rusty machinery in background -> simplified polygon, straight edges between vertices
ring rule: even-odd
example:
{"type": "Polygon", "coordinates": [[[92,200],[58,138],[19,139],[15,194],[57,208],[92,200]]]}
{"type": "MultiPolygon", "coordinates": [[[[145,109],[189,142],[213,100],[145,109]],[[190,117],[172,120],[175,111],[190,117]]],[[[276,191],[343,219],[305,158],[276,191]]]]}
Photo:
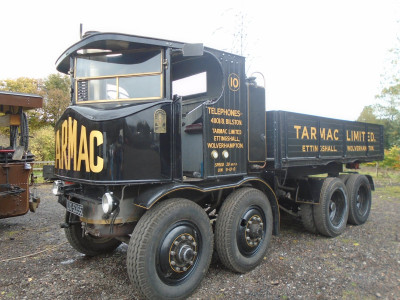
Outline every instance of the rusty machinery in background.
{"type": "Polygon", "coordinates": [[[34,156],[29,150],[29,130],[26,110],[41,108],[43,103],[42,97],[37,95],[18,93],[0,91],[0,125],[4,130],[4,127],[9,127],[9,145],[0,145],[0,219],[27,214],[29,208],[33,213],[41,201],[36,194],[35,190],[30,191],[29,186],[33,181],[31,176],[34,160],[34,156]]]}

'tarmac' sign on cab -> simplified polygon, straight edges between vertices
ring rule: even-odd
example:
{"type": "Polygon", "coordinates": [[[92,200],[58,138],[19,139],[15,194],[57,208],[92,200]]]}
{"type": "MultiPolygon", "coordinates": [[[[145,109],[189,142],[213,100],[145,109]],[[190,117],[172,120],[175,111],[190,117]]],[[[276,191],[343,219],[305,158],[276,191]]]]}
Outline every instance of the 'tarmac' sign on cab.
{"type": "Polygon", "coordinates": [[[102,132],[95,130],[88,132],[84,125],[80,125],[80,135],[78,136],[78,121],[69,117],[68,120],[64,120],[61,126],[61,130],[56,130],[56,147],[55,168],[60,169],[78,171],[84,170],[87,172],[91,172],[98,173],[102,171],[104,167],[104,159],[101,157],[95,154],[97,148],[103,144],[103,136],[102,132]],[[84,167],[81,166],[84,162],[84,167]]]}

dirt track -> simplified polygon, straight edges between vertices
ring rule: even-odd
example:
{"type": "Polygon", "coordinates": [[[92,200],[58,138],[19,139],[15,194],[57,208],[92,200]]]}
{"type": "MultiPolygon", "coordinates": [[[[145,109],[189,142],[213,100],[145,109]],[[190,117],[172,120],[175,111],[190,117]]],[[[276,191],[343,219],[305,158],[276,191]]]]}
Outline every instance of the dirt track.
{"type": "MultiPolygon", "coordinates": [[[[400,299],[400,194],[388,194],[382,188],[373,194],[373,203],[371,215],[367,223],[361,226],[349,226],[342,236],[332,239],[307,233],[298,221],[288,216],[282,216],[281,235],[273,238],[269,251],[262,264],[250,273],[242,275],[229,272],[217,260],[211,267],[201,285],[192,298],[209,299],[312,299],[366,299],[400,299]]],[[[64,211],[50,191],[51,185],[43,185],[39,187],[42,202],[36,214],[30,213],[24,216],[0,220],[0,299],[134,299],[136,294],[128,279],[125,264],[127,247],[124,243],[113,254],[92,258],[86,257],[75,251],[66,241],[63,230],[59,228],[59,223],[63,222],[64,211]]]]}

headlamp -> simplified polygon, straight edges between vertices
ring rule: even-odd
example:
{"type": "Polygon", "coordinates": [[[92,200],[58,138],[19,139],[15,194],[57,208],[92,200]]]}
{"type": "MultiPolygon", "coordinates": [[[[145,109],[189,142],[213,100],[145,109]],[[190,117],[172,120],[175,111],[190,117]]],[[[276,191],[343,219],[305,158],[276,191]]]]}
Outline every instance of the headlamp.
{"type": "Polygon", "coordinates": [[[62,181],[61,180],[57,180],[55,181],[54,182],[52,188],[52,193],[57,196],[61,195],[62,193],[62,188],[64,185],[62,181]]]}
{"type": "Polygon", "coordinates": [[[102,207],[103,211],[105,214],[109,214],[113,212],[118,206],[119,205],[119,201],[113,197],[113,193],[111,192],[106,192],[102,197],[102,207]]]}

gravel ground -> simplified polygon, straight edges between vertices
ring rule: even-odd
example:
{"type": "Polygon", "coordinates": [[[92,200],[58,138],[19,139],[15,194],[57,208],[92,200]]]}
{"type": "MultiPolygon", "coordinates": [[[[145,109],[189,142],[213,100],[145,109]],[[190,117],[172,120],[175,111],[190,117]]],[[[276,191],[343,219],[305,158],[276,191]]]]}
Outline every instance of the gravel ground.
{"type": "MultiPolygon", "coordinates": [[[[282,215],[280,236],[272,238],[271,246],[262,264],[253,271],[243,275],[231,273],[215,260],[201,285],[190,299],[376,299],[400,299],[400,193],[389,195],[382,188],[373,194],[373,203],[371,215],[367,223],[361,226],[349,226],[344,234],[336,238],[327,238],[306,232],[299,221],[289,216],[282,215]]],[[[77,252],[67,243],[63,230],[59,228],[59,223],[63,222],[64,211],[50,191],[51,185],[42,185],[38,187],[42,202],[37,212],[18,217],[0,220],[0,299],[135,299],[136,294],[127,277],[126,260],[127,247],[124,243],[112,254],[91,258],[77,252]]]]}

